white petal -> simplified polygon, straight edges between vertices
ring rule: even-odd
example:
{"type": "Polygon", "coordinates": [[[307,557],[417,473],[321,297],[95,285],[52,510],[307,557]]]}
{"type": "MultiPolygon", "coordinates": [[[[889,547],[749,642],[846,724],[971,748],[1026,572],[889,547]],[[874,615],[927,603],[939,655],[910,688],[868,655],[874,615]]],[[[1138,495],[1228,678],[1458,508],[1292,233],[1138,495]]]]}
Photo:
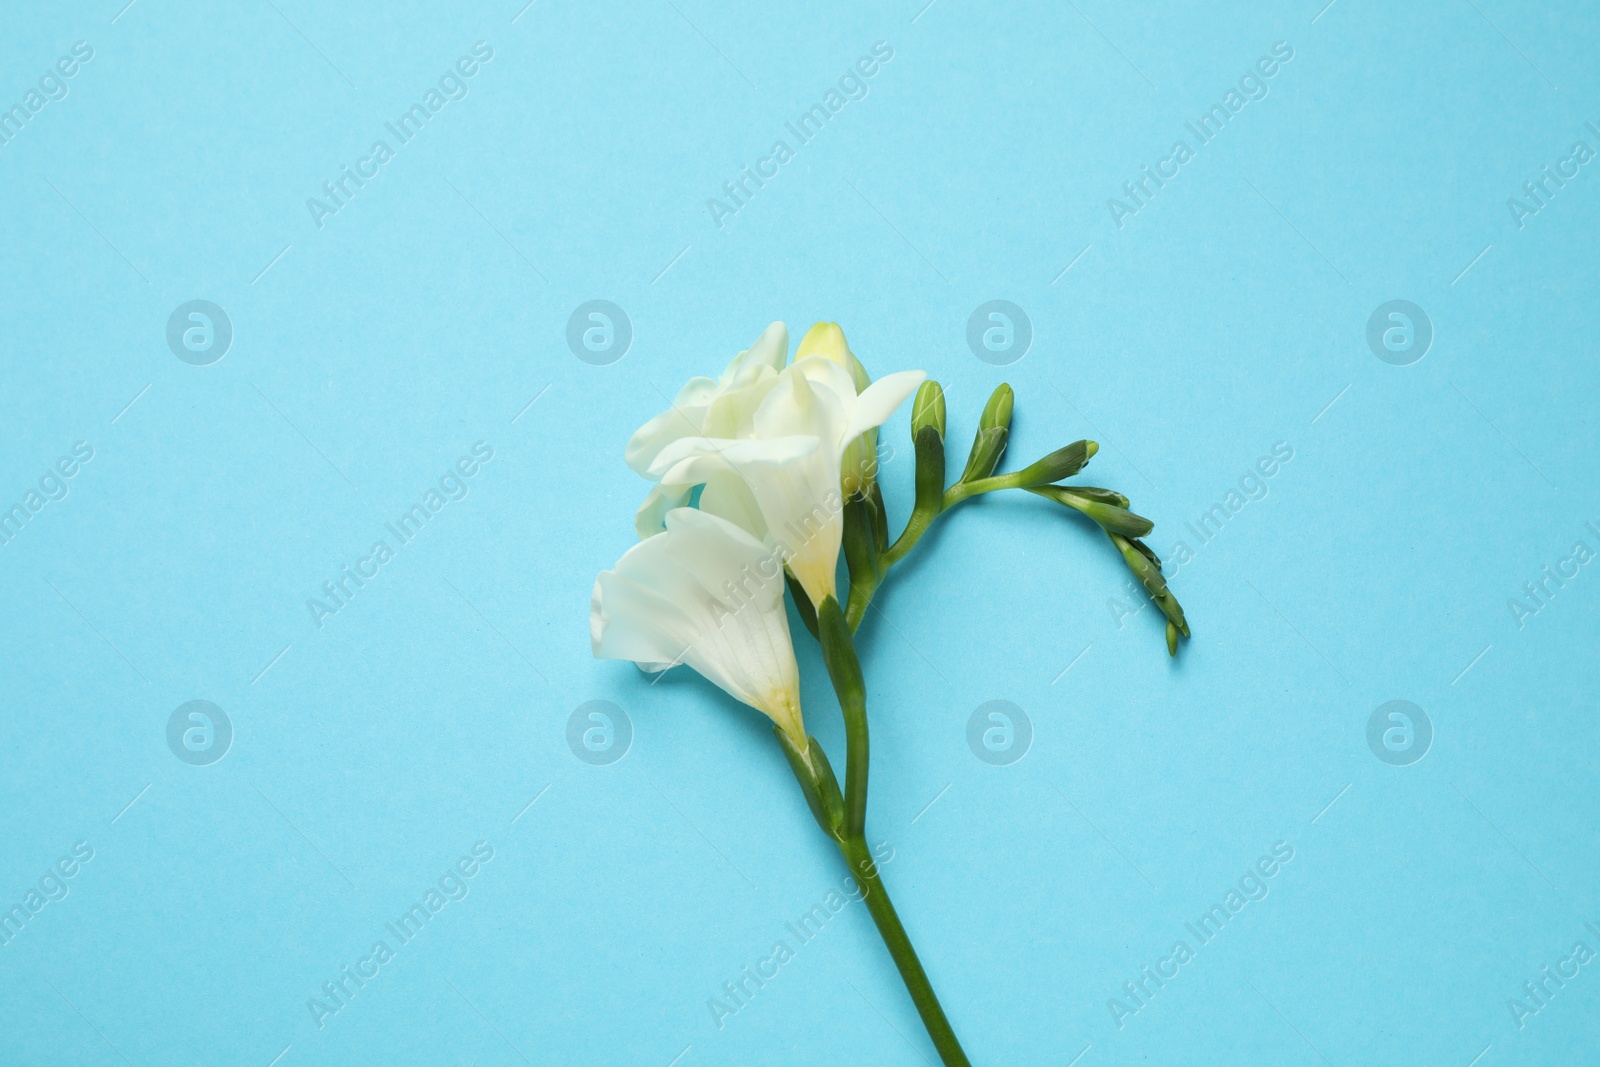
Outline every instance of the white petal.
{"type": "Polygon", "coordinates": [[[698,504],[700,510],[727,520],[759,539],[765,539],[768,531],[767,523],[749,487],[741,476],[731,470],[724,470],[711,475],[704,485],[698,504]]]}
{"type": "Polygon", "coordinates": [[[650,491],[636,512],[635,529],[641,540],[662,532],[666,514],[671,510],[688,504],[693,486],[665,486],[657,484],[650,491]]]}
{"type": "Polygon", "coordinates": [[[767,544],[782,557],[815,605],[837,592],[836,571],[842,536],[842,503],[839,466],[837,456],[818,449],[782,462],[756,458],[737,466],[767,524],[767,544]]]}
{"type": "Polygon", "coordinates": [[[783,322],[773,322],[750,348],[738,354],[719,378],[693,377],[679,392],[669,408],[646,422],[630,439],[625,452],[626,463],[637,472],[644,475],[660,450],[679,438],[692,435],[748,436],[754,411],[770,389],[787,360],[788,334],[783,322]]]}
{"type": "Polygon", "coordinates": [[[755,436],[754,415],[760,404],[779,380],[779,374],[768,367],[762,366],[753,375],[747,376],[741,385],[728,389],[708,405],[701,419],[701,432],[704,436],[745,438],[755,436]]]}
{"type": "Polygon", "coordinates": [[[822,356],[812,356],[796,361],[795,369],[813,383],[824,386],[841,399],[853,398],[857,394],[854,380],[849,371],[842,363],[822,356]]]}
{"type": "Polygon", "coordinates": [[[913,394],[927,376],[924,371],[912,370],[893,373],[876,381],[860,394],[850,423],[845,432],[845,440],[849,441],[864,432],[882,425],[905,400],[913,394]]]}
{"type": "Polygon", "coordinates": [[[799,709],[798,676],[783,601],[782,568],[760,541],[718,516],[687,508],[668,513],[665,532],[642,542],[626,552],[613,571],[602,572],[595,585],[591,605],[591,639],[596,657],[634,660],[650,669],[679,662],[688,664],[731,695],[770,716],[800,745],[805,737],[799,709]]]}
{"type": "Polygon", "coordinates": [[[669,484],[703,485],[712,473],[726,469],[736,469],[746,463],[761,461],[776,463],[791,462],[819,450],[820,444],[817,438],[805,435],[754,440],[722,439],[699,437],[681,439],[663,450],[649,470],[649,474],[669,484]]]}
{"type": "Polygon", "coordinates": [[[847,373],[839,366],[819,357],[811,357],[788,368],[755,410],[753,423],[756,436],[763,438],[798,435],[815,435],[830,448],[837,448],[849,420],[850,405],[854,404],[854,393],[847,373]]]}
{"type": "MultiPolygon", "coordinates": [[[[889,375],[857,396],[849,372],[836,361],[809,356],[778,373],[765,366],[738,395],[738,432],[725,437],[709,433],[682,435],[662,445],[644,471],[661,482],[660,496],[649,499],[650,510],[640,516],[641,533],[651,530],[667,499],[682,500],[685,489],[705,484],[701,507],[764,539],[769,551],[778,553],[816,604],[836,593],[836,572],[842,532],[841,464],[846,447],[885,420],[913,392],[925,376],[919,371],[889,375]]],[[[720,395],[712,404],[734,406],[735,393],[720,395]]],[[[731,427],[734,417],[713,420],[731,427]]]]}
{"type": "Polygon", "coordinates": [[[678,659],[681,649],[676,641],[669,640],[663,628],[633,625],[629,620],[668,614],[668,605],[658,603],[648,591],[612,572],[600,572],[591,596],[591,643],[595,658],[631,660],[642,663],[656,663],[678,659]]]}
{"type": "Polygon", "coordinates": [[[782,370],[787,362],[789,338],[786,326],[783,322],[777,321],[770,324],[751,347],[737,356],[730,364],[725,373],[731,384],[739,384],[741,376],[754,374],[761,368],[769,368],[774,371],[782,370]]]}
{"type": "MultiPolygon", "coordinates": [[[[662,486],[707,484],[726,475],[740,478],[761,518],[759,523],[745,519],[737,523],[764,536],[767,546],[785,560],[816,604],[836,592],[836,564],[842,536],[842,506],[838,453],[810,435],[761,440],[719,440],[686,437],[664,450],[651,470],[660,476],[662,486]]],[[[721,513],[735,517],[721,487],[715,500],[721,513]]]]}
{"type": "Polygon", "coordinates": [[[636,472],[643,474],[662,447],[684,435],[701,433],[707,409],[720,392],[719,383],[711,378],[698,377],[690,380],[680,391],[672,406],[649,420],[632,435],[625,449],[625,462],[636,472]]]}

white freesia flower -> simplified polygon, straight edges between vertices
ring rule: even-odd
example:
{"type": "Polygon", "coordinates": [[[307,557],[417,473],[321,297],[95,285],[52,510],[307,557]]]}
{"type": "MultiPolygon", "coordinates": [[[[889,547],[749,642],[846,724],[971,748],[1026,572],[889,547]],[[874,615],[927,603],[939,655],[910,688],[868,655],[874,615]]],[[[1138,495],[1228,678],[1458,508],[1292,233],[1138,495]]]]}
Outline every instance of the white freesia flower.
{"type": "MultiPolygon", "coordinates": [[[[751,436],[751,419],[758,404],[772,388],[788,359],[788,330],[783,322],[773,322],[750,348],[738,354],[718,378],[694,377],[680,390],[671,407],[649,420],[629,440],[625,454],[626,463],[639,474],[648,476],[651,465],[664,448],[681,438],[693,436],[742,437],[751,436]]],[[[636,515],[635,526],[641,539],[660,532],[667,511],[687,504],[692,486],[654,486],[636,515]]]]}
{"type": "Polygon", "coordinates": [[[736,523],[763,541],[786,564],[816,606],[837,593],[835,575],[842,534],[841,466],[848,446],[867,431],[880,426],[926,377],[920,370],[888,375],[857,394],[852,374],[839,362],[813,355],[785,368],[752,413],[749,436],[685,436],[663,447],[648,472],[660,478],[662,491],[686,493],[697,485],[705,485],[699,507],[736,523]]]}
{"type": "Polygon", "coordinates": [[[601,572],[592,590],[590,625],[593,651],[596,658],[632,660],[653,673],[684,662],[737,699],[769,716],[802,752],[808,748],[800,707],[798,670],[788,628],[781,565],[758,539],[721,517],[696,509],[678,508],[665,514],[665,532],[647,538],[625,553],[612,571],[601,572]]]}

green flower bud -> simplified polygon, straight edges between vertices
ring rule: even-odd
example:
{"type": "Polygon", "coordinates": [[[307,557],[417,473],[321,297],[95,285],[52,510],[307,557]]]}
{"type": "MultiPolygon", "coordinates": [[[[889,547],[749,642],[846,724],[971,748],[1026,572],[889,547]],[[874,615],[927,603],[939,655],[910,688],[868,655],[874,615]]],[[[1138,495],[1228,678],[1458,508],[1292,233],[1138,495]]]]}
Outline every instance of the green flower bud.
{"type": "Polygon", "coordinates": [[[999,427],[1009,429],[1014,402],[1014,392],[1008,384],[1002,383],[991,395],[981,416],[980,428],[999,427]]]}
{"type": "Polygon", "coordinates": [[[983,411],[966,467],[960,481],[971,482],[991,476],[1003,455],[1008,437],[1015,395],[1008,384],[1001,384],[991,395],[983,411]]]}
{"type": "MultiPolygon", "coordinates": [[[[891,566],[913,547],[942,511],[945,497],[945,405],[942,388],[931,379],[922,385],[916,397],[912,421],[912,434],[916,460],[914,507],[900,536],[884,555],[885,566],[891,566]]],[[[852,622],[859,617],[851,615],[852,622]]]]}
{"type": "Polygon", "coordinates": [[[1106,531],[1130,538],[1138,538],[1149,534],[1153,528],[1153,522],[1128,510],[1125,506],[1104,502],[1108,496],[1126,503],[1126,497],[1101,490],[1093,490],[1093,495],[1074,486],[1043,485],[1030,487],[1029,491],[1048,498],[1076,510],[1092,519],[1106,531]]]}
{"type": "Polygon", "coordinates": [[[1130,500],[1122,494],[1104,488],[1081,486],[1072,486],[1070,491],[1075,495],[1097,502],[1124,509],[1130,508],[1130,500]]]}
{"type": "Polygon", "coordinates": [[[818,625],[815,607],[804,589],[786,567],[785,572],[786,584],[791,595],[798,614],[804,624],[813,637],[818,637],[818,625]]]}
{"type": "Polygon", "coordinates": [[[1042,486],[1072,476],[1082,469],[1098,450],[1097,442],[1080,440],[1051,453],[1013,476],[1017,485],[1023,487],[1042,486]]]}
{"type": "Polygon", "coordinates": [[[1153,529],[1153,521],[1123,508],[1091,501],[1086,503],[1080,510],[1095,521],[1105,530],[1133,538],[1146,537],[1153,529]]]}
{"type": "Polygon", "coordinates": [[[1152,600],[1168,619],[1170,625],[1186,639],[1191,634],[1181,606],[1168,587],[1161,570],[1161,560],[1143,542],[1107,531],[1107,535],[1120,552],[1130,570],[1152,600]]]}
{"type": "Polygon", "coordinates": [[[938,382],[929,379],[920,386],[913,403],[911,428],[913,439],[916,439],[922,429],[931,427],[936,431],[940,439],[944,439],[946,428],[946,405],[943,391],[938,382]]]}
{"type": "Polygon", "coordinates": [[[870,510],[876,545],[880,554],[889,547],[886,510],[879,484],[874,480],[869,487],[865,498],[870,510]]]}
{"type": "Polygon", "coordinates": [[[1146,546],[1135,540],[1113,533],[1108,535],[1123,557],[1127,566],[1141,585],[1153,599],[1167,592],[1167,585],[1161,570],[1161,562],[1146,546]]]}
{"type": "Polygon", "coordinates": [[[858,620],[864,613],[882,578],[883,569],[880,563],[878,535],[873,513],[877,505],[873,496],[852,496],[844,505],[842,537],[842,552],[846,559],[850,578],[848,602],[854,618],[858,620]]]}

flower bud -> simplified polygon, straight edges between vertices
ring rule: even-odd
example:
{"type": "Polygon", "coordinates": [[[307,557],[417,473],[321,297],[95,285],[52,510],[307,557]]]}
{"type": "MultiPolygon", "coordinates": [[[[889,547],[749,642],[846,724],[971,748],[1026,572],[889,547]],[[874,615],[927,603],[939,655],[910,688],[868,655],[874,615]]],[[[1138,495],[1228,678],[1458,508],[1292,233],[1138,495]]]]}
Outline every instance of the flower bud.
{"type": "Polygon", "coordinates": [[[877,494],[853,496],[846,501],[843,514],[842,551],[847,563],[850,582],[848,603],[850,616],[857,621],[862,617],[882,578],[879,556],[879,543],[874,513],[881,501],[877,494]]]}
{"type": "Polygon", "coordinates": [[[881,553],[889,547],[886,509],[883,499],[880,485],[874,481],[868,488],[865,498],[869,506],[877,549],[881,553]]]}
{"type": "Polygon", "coordinates": [[[1092,501],[1105,504],[1124,509],[1128,509],[1130,505],[1129,499],[1124,495],[1114,491],[1098,487],[1078,486],[1072,486],[1070,491],[1075,495],[1092,501]]]}
{"type": "Polygon", "coordinates": [[[1013,476],[1020,487],[1042,486],[1072,476],[1082,469],[1098,450],[1097,442],[1080,440],[1053,452],[1013,476]]]}
{"type": "Polygon", "coordinates": [[[942,388],[931,380],[924,383],[916,399],[917,405],[913,416],[912,433],[916,459],[914,507],[902,537],[910,536],[912,544],[923,534],[942,510],[945,490],[945,449],[943,433],[945,425],[945,408],[942,388]]]}
{"type": "Polygon", "coordinates": [[[1122,555],[1127,566],[1139,583],[1168,620],[1169,629],[1167,638],[1170,654],[1175,654],[1176,638],[1173,631],[1187,638],[1191,634],[1182,607],[1169,589],[1161,570],[1161,560],[1141,541],[1107,531],[1107,535],[1122,555]]]}
{"type": "Polygon", "coordinates": [[[1084,491],[1075,486],[1042,485],[1030,487],[1029,491],[1048,498],[1078,511],[1093,520],[1109,533],[1115,533],[1132,539],[1148,535],[1154,527],[1151,521],[1130,511],[1124,506],[1127,502],[1126,497],[1103,490],[1084,491]],[[1121,500],[1122,504],[1106,503],[1107,498],[1121,500]]]}
{"type": "Polygon", "coordinates": [[[980,428],[999,427],[1009,429],[1014,402],[1014,392],[1008,384],[1002,383],[991,395],[981,416],[980,428]]]}
{"type": "Polygon", "coordinates": [[[899,538],[884,554],[885,568],[892,565],[914,546],[942,511],[945,495],[945,450],[946,408],[942,387],[931,379],[922,384],[915,398],[911,426],[915,457],[915,499],[913,509],[899,538]]]}
{"type": "Polygon", "coordinates": [[[965,482],[977,481],[992,475],[1005,450],[1014,401],[1014,394],[1009,384],[1001,384],[991,395],[983,411],[966,467],[960,481],[965,482]]]}
{"type": "Polygon", "coordinates": [[[930,379],[922,384],[914,400],[911,427],[914,441],[923,428],[933,428],[941,440],[945,437],[946,425],[946,407],[944,395],[939,383],[930,379]]]}
{"type": "Polygon", "coordinates": [[[795,354],[796,361],[813,356],[825,358],[840,364],[850,372],[858,394],[867,388],[871,383],[870,377],[863,366],[850,349],[842,329],[837,323],[820,322],[813,325],[800,341],[795,354]]]}
{"type": "Polygon", "coordinates": [[[805,590],[791,572],[785,568],[786,584],[798,614],[802,622],[813,637],[818,637],[818,626],[816,610],[805,590]]]}

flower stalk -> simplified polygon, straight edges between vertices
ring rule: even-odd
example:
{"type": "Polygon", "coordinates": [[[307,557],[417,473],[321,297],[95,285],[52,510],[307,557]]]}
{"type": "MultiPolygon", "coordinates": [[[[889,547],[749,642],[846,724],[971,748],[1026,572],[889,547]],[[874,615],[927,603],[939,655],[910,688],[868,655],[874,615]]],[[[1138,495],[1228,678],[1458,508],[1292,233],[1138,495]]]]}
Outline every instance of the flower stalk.
{"type": "Polygon", "coordinates": [[[868,770],[870,751],[864,681],[848,623],[836,598],[828,597],[816,613],[824,661],[845,718],[847,746],[846,782],[842,793],[819,743],[811,737],[807,753],[800,753],[780,729],[775,731],[817,823],[834,841],[862,890],[863,898],[931,1040],[946,1067],[970,1067],[970,1062],[960,1045],[884,885],[865,835],[868,770]]]}
{"type": "Polygon", "coordinates": [[[1098,444],[1092,441],[1080,440],[1053,452],[1020,471],[1005,475],[993,475],[971,481],[962,480],[945,492],[944,500],[946,509],[972,496],[1007,488],[1030,489],[1076,475],[1098,451],[1098,444]]]}
{"type": "Polygon", "coordinates": [[[868,779],[869,743],[864,680],[850,630],[837,599],[829,596],[818,611],[819,637],[825,665],[838,698],[846,725],[847,757],[844,797],[845,821],[844,831],[847,837],[858,837],[864,835],[868,779]]]}

